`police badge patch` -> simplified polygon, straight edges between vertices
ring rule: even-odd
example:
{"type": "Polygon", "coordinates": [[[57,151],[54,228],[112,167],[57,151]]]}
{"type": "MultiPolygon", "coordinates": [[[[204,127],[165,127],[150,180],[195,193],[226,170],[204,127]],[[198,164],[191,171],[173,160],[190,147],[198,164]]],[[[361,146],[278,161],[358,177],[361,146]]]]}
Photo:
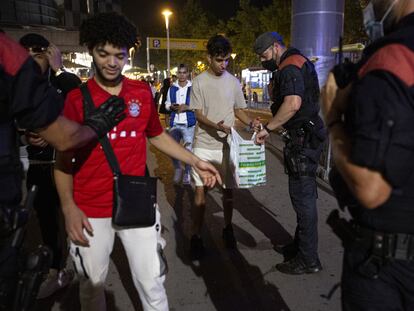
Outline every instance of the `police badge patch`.
{"type": "Polygon", "coordinates": [[[128,107],[129,113],[131,117],[138,117],[141,111],[141,104],[138,100],[134,99],[133,99],[128,102],[128,107]]]}

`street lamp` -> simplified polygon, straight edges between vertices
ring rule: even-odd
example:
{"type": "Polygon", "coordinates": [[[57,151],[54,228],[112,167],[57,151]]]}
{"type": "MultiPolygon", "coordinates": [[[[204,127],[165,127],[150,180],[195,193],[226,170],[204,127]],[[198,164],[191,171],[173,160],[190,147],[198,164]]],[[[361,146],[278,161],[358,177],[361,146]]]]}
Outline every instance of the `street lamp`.
{"type": "Polygon", "coordinates": [[[135,48],[136,47],[132,47],[129,49],[130,63],[131,68],[135,67],[134,66],[135,49],[135,48]]]}
{"type": "Polygon", "coordinates": [[[163,16],[164,14],[166,27],[167,43],[167,75],[169,78],[170,74],[170,48],[169,29],[169,16],[173,14],[172,13],[170,10],[167,9],[162,12],[163,16]]]}
{"type": "Polygon", "coordinates": [[[237,55],[236,53],[231,53],[230,55],[232,59],[232,70],[234,75],[235,73],[235,59],[237,55]]]}

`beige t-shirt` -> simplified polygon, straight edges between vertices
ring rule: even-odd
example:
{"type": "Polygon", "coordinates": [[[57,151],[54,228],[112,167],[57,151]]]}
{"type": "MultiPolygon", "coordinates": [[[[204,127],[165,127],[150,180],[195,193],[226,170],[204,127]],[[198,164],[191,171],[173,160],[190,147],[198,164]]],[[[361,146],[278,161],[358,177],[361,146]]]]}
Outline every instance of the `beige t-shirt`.
{"type": "MultiPolygon", "coordinates": [[[[223,119],[226,126],[234,126],[235,118],[234,109],[241,108],[247,108],[239,80],[226,71],[220,76],[216,76],[206,71],[199,75],[193,80],[190,103],[191,109],[198,109],[202,110],[203,115],[207,117],[211,122],[217,123],[223,119]]],[[[223,150],[223,144],[227,144],[227,138],[225,133],[206,126],[198,122],[194,138],[194,147],[218,150],[223,150]]]]}

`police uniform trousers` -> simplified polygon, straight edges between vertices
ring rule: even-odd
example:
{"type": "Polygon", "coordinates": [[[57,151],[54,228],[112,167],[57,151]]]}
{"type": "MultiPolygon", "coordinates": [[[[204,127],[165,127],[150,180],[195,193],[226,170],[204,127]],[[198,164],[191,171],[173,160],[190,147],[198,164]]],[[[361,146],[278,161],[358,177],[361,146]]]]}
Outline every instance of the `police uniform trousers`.
{"type": "Polygon", "coordinates": [[[341,283],[342,293],[342,306],[344,311],[405,311],[414,310],[414,261],[396,260],[389,261],[381,267],[378,278],[374,279],[363,276],[359,271],[360,265],[367,259],[369,255],[367,250],[356,246],[350,246],[345,248],[343,263],[342,279],[341,283]]]}
{"type": "MultiPolygon", "coordinates": [[[[308,164],[307,175],[296,177],[289,174],[289,193],[291,201],[297,217],[297,225],[295,233],[294,242],[298,250],[298,254],[307,264],[311,264],[318,260],[318,218],[316,202],[318,195],[317,195],[316,172],[318,164],[307,156],[308,164]]],[[[322,150],[322,143],[316,152],[314,159],[318,159],[322,150]]]]}
{"type": "Polygon", "coordinates": [[[53,256],[53,260],[51,268],[59,270],[64,267],[63,257],[64,241],[63,234],[64,236],[62,217],[60,211],[60,207],[59,198],[53,178],[53,164],[49,163],[50,164],[30,164],[27,174],[27,180],[26,185],[28,190],[34,185],[38,185],[38,190],[33,204],[36,211],[41,232],[42,237],[44,244],[52,250],[53,256]]]}

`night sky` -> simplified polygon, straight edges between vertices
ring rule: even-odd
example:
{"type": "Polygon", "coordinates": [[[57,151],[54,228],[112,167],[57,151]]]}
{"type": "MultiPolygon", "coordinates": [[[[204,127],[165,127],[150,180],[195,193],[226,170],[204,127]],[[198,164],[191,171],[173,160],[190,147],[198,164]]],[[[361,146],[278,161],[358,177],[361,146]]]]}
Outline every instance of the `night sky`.
{"type": "MultiPolygon", "coordinates": [[[[164,35],[165,29],[165,25],[164,18],[161,14],[162,10],[166,8],[170,8],[174,14],[178,14],[179,9],[185,2],[185,0],[176,0],[172,1],[158,0],[146,0],[142,1],[132,0],[122,0],[123,10],[124,14],[135,23],[143,37],[150,36],[159,36],[164,35]]],[[[217,17],[217,18],[226,20],[231,17],[234,16],[239,4],[239,0],[200,0],[203,8],[217,17]]],[[[273,1],[271,0],[253,0],[249,1],[256,6],[261,6],[269,4],[273,1]]],[[[171,18],[171,22],[170,27],[174,27],[174,15],[171,18]]]]}

